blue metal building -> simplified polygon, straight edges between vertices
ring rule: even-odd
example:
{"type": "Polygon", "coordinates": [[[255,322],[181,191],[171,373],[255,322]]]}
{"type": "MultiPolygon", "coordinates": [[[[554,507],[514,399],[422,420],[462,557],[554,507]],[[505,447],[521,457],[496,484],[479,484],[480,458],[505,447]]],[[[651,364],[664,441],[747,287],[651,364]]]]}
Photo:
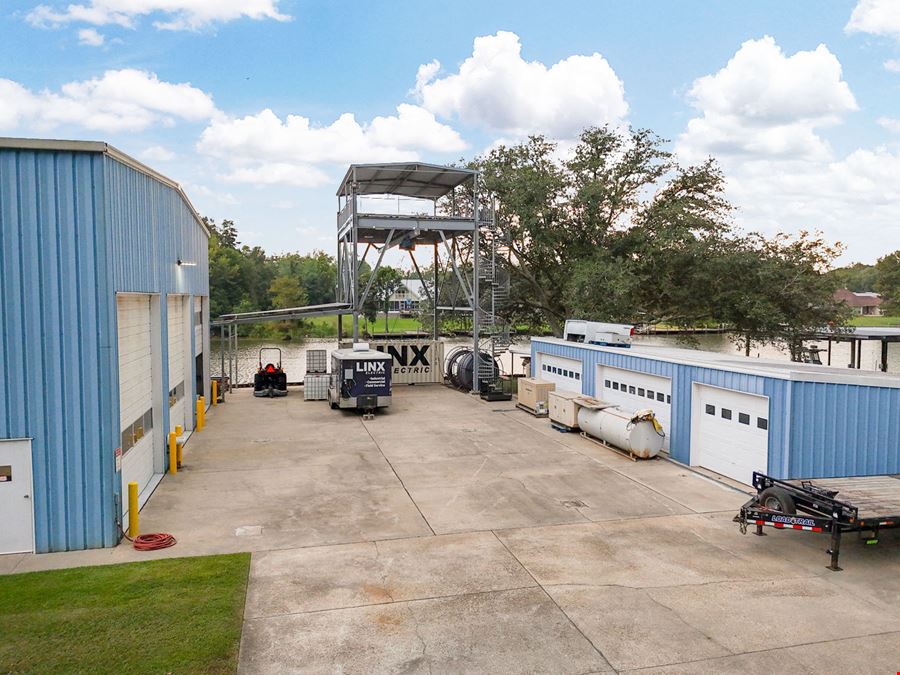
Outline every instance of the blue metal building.
{"type": "Polygon", "coordinates": [[[208,383],[208,230],[178,185],[105,143],[0,139],[0,466],[0,553],[27,550],[42,552],[114,546],[119,540],[127,499],[123,499],[123,484],[137,479],[144,502],[166,471],[166,433],[178,423],[189,433],[194,424],[195,402],[208,383]]]}
{"type": "Polygon", "coordinates": [[[577,391],[633,409],[653,408],[667,432],[667,450],[672,458],[687,465],[701,466],[748,484],[753,470],[764,471],[777,478],[817,478],[900,473],[900,377],[879,372],[864,372],[798,363],[746,358],[734,355],[644,345],[622,348],[568,342],[557,338],[534,338],[531,343],[533,376],[556,382],[558,388],[577,391]]]}

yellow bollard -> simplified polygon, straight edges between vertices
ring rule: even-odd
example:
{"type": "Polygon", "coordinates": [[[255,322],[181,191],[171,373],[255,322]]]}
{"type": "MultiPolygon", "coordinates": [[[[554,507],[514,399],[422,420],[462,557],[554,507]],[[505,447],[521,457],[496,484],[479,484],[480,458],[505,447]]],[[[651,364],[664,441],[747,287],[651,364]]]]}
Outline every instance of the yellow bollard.
{"type": "Polygon", "coordinates": [[[205,397],[201,395],[198,399],[198,418],[200,422],[199,426],[201,430],[205,427],[205,397]]]}
{"type": "MultiPolygon", "coordinates": [[[[183,460],[182,457],[182,450],[183,446],[182,442],[176,440],[176,464],[179,469],[182,467],[183,460]]],[[[183,425],[176,425],[175,430],[176,436],[180,438],[183,434],[183,425]]]]}
{"type": "Polygon", "coordinates": [[[213,380],[211,384],[211,399],[212,397],[211,406],[218,406],[218,380],[213,380]]]}
{"type": "Polygon", "coordinates": [[[138,510],[138,483],[133,481],[128,483],[128,502],[129,506],[128,510],[129,514],[128,521],[128,536],[132,539],[139,535],[139,530],[138,519],[139,515],[138,510]]]}
{"type": "Polygon", "coordinates": [[[177,474],[177,449],[176,432],[170,432],[168,441],[169,453],[169,474],[177,474]]]}

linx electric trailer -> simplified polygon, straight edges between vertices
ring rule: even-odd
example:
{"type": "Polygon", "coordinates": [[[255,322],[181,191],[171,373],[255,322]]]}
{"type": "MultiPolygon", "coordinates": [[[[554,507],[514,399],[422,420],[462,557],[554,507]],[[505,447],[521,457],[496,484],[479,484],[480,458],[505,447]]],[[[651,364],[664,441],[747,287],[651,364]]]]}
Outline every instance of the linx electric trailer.
{"type": "Polygon", "coordinates": [[[791,481],[775,479],[755,471],[752,482],[758,493],[743,506],[734,520],[740,524],[741,533],[746,534],[748,526],[756,526],[755,535],[764,536],[763,526],[817,533],[829,533],[831,546],[827,551],[831,556],[829,570],[841,571],[838,565],[842,532],[870,533],[865,542],[876,545],[880,531],[900,527],[900,476],[874,476],[791,481]]]}
{"type": "Polygon", "coordinates": [[[327,397],[331,408],[350,408],[361,409],[366,416],[371,416],[376,408],[389,406],[391,402],[393,357],[389,354],[369,348],[368,343],[357,343],[350,349],[339,349],[332,352],[331,378],[330,378],[327,397]]]}

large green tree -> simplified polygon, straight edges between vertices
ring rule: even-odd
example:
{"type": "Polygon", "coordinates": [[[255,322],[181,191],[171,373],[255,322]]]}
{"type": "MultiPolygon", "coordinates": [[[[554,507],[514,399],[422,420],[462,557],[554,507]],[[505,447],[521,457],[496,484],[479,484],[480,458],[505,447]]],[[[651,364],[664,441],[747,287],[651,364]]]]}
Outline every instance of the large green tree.
{"type": "Polygon", "coordinates": [[[771,339],[793,344],[802,331],[844,318],[830,298],[834,285],[822,274],[837,252],[819,237],[765,239],[757,235],[740,235],[732,225],[732,208],[725,197],[725,178],[713,159],[691,166],[680,166],[665,148],[665,142],[648,130],[621,131],[606,127],[586,129],[565,162],[558,159],[558,146],[538,135],[514,146],[500,146],[473,163],[483,171],[485,186],[496,197],[498,226],[508,249],[507,266],[511,279],[510,320],[546,323],[559,335],[564,319],[574,317],[633,323],[663,323],[688,326],[709,322],[728,322],[754,340],[771,339]]]}
{"type": "Polygon", "coordinates": [[[875,274],[874,289],[884,297],[883,311],[893,314],[900,313],[900,250],[884,256],[878,260],[875,266],[875,274]]]}

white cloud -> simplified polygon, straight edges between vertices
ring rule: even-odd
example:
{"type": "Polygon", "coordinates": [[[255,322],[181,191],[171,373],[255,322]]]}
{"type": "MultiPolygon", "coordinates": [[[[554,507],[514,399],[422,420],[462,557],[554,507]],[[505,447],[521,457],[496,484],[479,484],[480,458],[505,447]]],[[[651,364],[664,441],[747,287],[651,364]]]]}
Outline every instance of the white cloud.
{"type": "Polygon", "coordinates": [[[57,93],[47,90],[33,91],[12,80],[0,79],[0,129],[9,131],[22,128],[43,131],[66,126],[72,126],[107,132],[143,130],[153,125],[171,126],[178,120],[197,122],[215,117],[218,113],[210,95],[187,83],[171,83],[162,81],[153,73],[131,69],[105,71],[102,77],[64,84],[57,93]]]}
{"type": "Polygon", "coordinates": [[[268,19],[286,22],[290,17],[278,12],[278,0],[92,0],[87,4],[71,4],[59,9],[49,5],[38,5],[25,17],[33,25],[40,27],[56,27],[70,23],[86,23],[94,25],[116,25],[128,28],[135,28],[137,19],[144,16],[157,14],[164,18],[153,23],[156,28],[166,30],[197,30],[214,23],[225,22],[246,17],[257,20],[268,19]]]}
{"type": "Polygon", "coordinates": [[[885,117],[879,117],[877,121],[879,125],[887,130],[892,133],[900,134],[900,119],[885,117]]]}
{"type": "Polygon", "coordinates": [[[79,44],[87,46],[102,46],[105,41],[105,37],[96,30],[92,28],[86,28],[78,31],[79,44]]]}
{"type": "Polygon", "coordinates": [[[691,162],[711,154],[717,157],[739,155],[752,158],[777,157],[796,159],[827,159],[830,155],[829,145],[815,132],[820,128],[837,124],[846,113],[858,108],[847,83],[842,80],[840,61],[822,44],[812,51],[801,51],[787,57],[770,36],[761,39],[746,41],[723,69],[714,74],[697,79],[688,93],[691,102],[702,114],[690,121],[678,144],[679,155],[691,162]]]}
{"type": "Polygon", "coordinates": [[[332,181],[327,174],[318,168],[308,165],[286,162],[265,162],[249,167],[236,168],[229,173],[222,176],[223,180],[234,183],[249,183],[261,185],[284,184],[302,187],[317,187],[327,184],[332,181]]]}
{"type": "Polygon", "coordinates": [[[827,162],[794,162],[767,160],[742,164],[739,168],[728,171],[728,195],[739,208],[737,219],[746,229],[757,229],[768,233],[817,229],[822,230],[830,240],[840,240],[849,247],[843,261],[872,262],[887,251],[897,248],[900,241],[900,185],[895,178],[900,172],[900,154],[881,148],[873,150],[859,149],[843,158],[827,162]]]}
{"type": "Polygon", "coordinates": [[[458,72],[439,78],[440,64],[436,61],[419,66],[415,91],[424,108],[444,118],[456,117],[464,123],[515,136],[539,132],[555,138],[573,138],[586,126],[608,123],[621,124],[628,112],[623,85],[610,65],[600,54],[570,56],[549,67],[537,61],[526,62],[521,55],[521,44],[516,33],[501,31],[494,35],[479,37],[474,40],[473,54],[460,65],[458,72]]]}
{"type": "MultiPolygon", "coordinates": [[[[218,192],[200,184],[187,183],[182,185],[186,193],[191,198],[203,203],[204,206],[219,205],[236,205],[241,203],[231,192],[218,192]]],[[[247,234],[242,232],[242,236],[247,234]]]]}
{"type": "MultiPolygon", "coordinates": [[[[770,37],[744,43],[724,68],[694,82],[688,96],[701,115],[691,120],[676,147],[682,161],[697,161],[711,154],[720,161],[727,179],[727,196],[738,209],[734,219],[745,229],[768,233],[821,229],[829,239],[842,241],[848,248],[843,260],[872,262],[900,240],[900,153],[885,148],[861,149],[837,158],[819,130],[836,125],[857,105],[842,75],[839,61],[823,46],[786,57],[770,37]]],[[[898,121],[883,117],[878,123],[889,129],[898,121]]]]}
{"type": "Polygon", "coordinates": [[[155,145],[147,148],[139,154],[139,157],[144,160],[151,161],[159,161],[163,162],[170,161],[176,158],[175,153],[168,149],[159,145],[155,145]]]}
{"type": "Polygon", "coordinates": [[[401,161],[418,159],[423,151],[438,153],[456,152],[467,148],[466,144],[454,129],[437,121],[431,113],[417,106],[401,103],[396,115],[375,117],[369,124],[359,124],[352,113],[345,113],[328,126],[314,126],[308,117],[290,114],[283,120],[269,109],[239,119],[225,118],[213,121],[203,132],[197,147],[201,153],[227,161],[233,169],[225,178],[230,181],[268,184],[281,183],[310,186],[319,185],[331,179],[317,165],[330,165],[372,161],[401,161]]]}
{"type": "Polygon", "coordinates": [[[896,73],[900,73],[900,59],[887,59],[883,64],[884,68],[890,72],[896,73]]]}
{"type": "Polygon", "coordinates": [[[858,32],[890,37],[900,40],[900,4],[895,0],[859,0],[852,13],[844,31],[849,33],[858,32]]]}

